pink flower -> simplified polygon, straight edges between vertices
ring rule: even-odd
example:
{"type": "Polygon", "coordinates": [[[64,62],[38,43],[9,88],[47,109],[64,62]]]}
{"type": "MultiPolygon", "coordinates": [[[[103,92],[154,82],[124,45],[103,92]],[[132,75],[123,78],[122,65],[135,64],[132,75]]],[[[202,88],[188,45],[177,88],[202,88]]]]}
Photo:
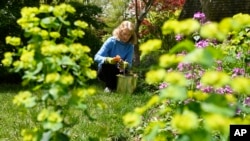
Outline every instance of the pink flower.
{"type": "Polygon", "coordinates": [[[183,35],[179,34],[175,36],[176,41],[181,41],[183,39],[183,35]]]}
{"type": "Polygon", "coordinates": [[[164,82],[159,85],[159,89],[163,89],[167,87],[168,85],[168,84],[164,82]]]}

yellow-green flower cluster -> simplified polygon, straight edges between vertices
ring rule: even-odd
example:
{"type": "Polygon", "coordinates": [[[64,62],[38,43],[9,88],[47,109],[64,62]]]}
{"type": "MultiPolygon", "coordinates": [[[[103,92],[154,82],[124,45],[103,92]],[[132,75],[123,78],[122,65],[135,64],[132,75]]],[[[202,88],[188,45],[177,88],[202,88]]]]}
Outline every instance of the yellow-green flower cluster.
{"type": "Polygon", "coordinates": [[[160,102],[160,97],[158,95],[152,96],[150,100],[146,103],[147,104],[141,107],[138,107],[134,109],[134,112],[141,115],[147,110],[155,105],[160,102]]]}
{"type": "MultiPolygon", "coordinates": [[[[80,44],[76,43],[74,44],[73,44],[69,46],[70,50],[70,51],[73,55],[75,57],[72,57],[76,60],[82,59],[81,58],[86,56],[86,53],[90,52],[90,48],[88,46],[84,46],[80,44]]],[[[88,58],[83,58],[86,59],[88,58]]]]}
{"type": "Polygon", "coordinates": [[[137,126],[141,123],[142,119],[142,116],[140,114],[133,112],[129,112],[131,113],[127,113],[124,117],[123,115],[123,120],[124,124],[128,126],[129,127],[133,127],[137,126]]]}
{"type": "Polygon", "coordinates": [[[31,107],[35,106],[36,102],[36,100],[35,102],[36,98],[32,96],[31,92],[27,91],[22,91],[18,93],[19,94],[15,96],[13,100],[13,103],[19,106],[23,105],[28,108],[31,107]]]}
{"type": "Polygon", "coordinates": [[[86,68],[85,71],[86,76],[91,79],[92,79],[96,78],[97,74],[98,73],[94,70],[92,70],[88,68],[86,68]]]}
{"type": "Polygon", "coordinates": [[[35,61],[34,57],[35,51],[33,50],[30,51],[26,50],[23,49],[23,51],[20,57],[20,62],[22,65],[24,69],[31,68],[32,68],[36,61],[35,61]]]}
{"type": "Polygon", "coordinates": [[[209,95],[208,94],[201,91],[188,91],[187,94],[188,98],[191,98],[199,101],[203,101],[209,97],[209,95]]]}
{"type": "Polygon", "coordinates": [[[96,92],[94,88],[90,88],[86,89],[78,89],[73,91],[73,95],[81,99],[77,99],[81,101],[86,99],[87,97],[92,95],[96,93],[94,92],[96,92]]]}
{"type": "Polygon", "coordinates": [[[4,54],[4,59],[1,61],[4,66],[10,66],[11,65],[13,60],[12,55],[12,53],[11,52],[7,52],[5,53],[4,54]]]}
{"type": "Polygon", "coordinates": [[[54,73],[50,73],[46,75],[45,80],[46,83],[54,83],[59,81],[61,76],[60,75],[59,73],[55,72],[54,73]]]}
{"type": "Polygon", "coordinates": [[[53,131],[56,131],[62,128],[63,126],[62,122],[63,120],[63,119],[58,111],[49,110],[47,109],[43,109],[38,115],[37,119],[38,121],[43,122],[43,126],[45,129],[49,129],[53,131]]]}
{"type": "Polygon", "coordinates": [[[168,72],[165,77],[164,80],[164,82],[167,82],[173,85],[182,86],[187,86],[188,82],[185,77],[183,73],[179,72],[175,72],[176,71],[172,72],[168,72]]]}
{"type": "Polygon", "coordinates": [[[51,32],[49,33],[50,37],[55,38],[55,39],[60,37],[61,36],[59,32],[51,32]]]}
{"type": "Polygon", "coordinates": [[[73,84],[74,80],[74,77],[70,74],[65,74],[63,75],[62,75],[60,79],[62,79],[60,81],[62,84],[69,85],[73,84]]]}
{"type": "Polygon", "coordinates": [[[51,5],[42,4],[39,8],[39,12],[42,13],[49,13],[53,11],[54,7],[50,6],[51,5]]]}
{"type": "Polygon", "coordinates": [[[38,130],[39,129],[35,128],[32,130],[23,129],[21,132],[21,134],[23,141],[37,141],[38,139],[38,135],[37,134],[38,130]]]}
{"type": "Polygon", "coordinates": [[[57,17],[59,17],[64,16],[66,12],[73,13],[71,14],[75,13],[76,10],[71,5],[65,4],[61,4],[59,5],[54,7],[53,11],[53,15],[57,17]]]}
{"type": "Polygon", "coordinates": [[[38,15],[39,11],[38,8],[34,7],[25,7],[21,9],[21,13],[22,17],[26,18],[35,17],[37,13],[38,15]]]}
{"type": "Polygon", "coordinates": [[[165,55],[161,55],[159,59],[159,66],[164,67],[169,67],[178,63],[182,61],[184,57],[179,55],[171,54],[163,54],[165,55]]]}
{"type": "Polygon", "coordinates": [[[60,44],[56,45],[54,42],[45,40],[45,41],[42,42],[41,47],[41,51],[42,55],[47,56],[53,56],[60,57],[57,55],[61,55],[61,54],[69,52],[70,48],[69,50],[69,47],[64,44],[60,44]]]}
{"type": "Polygon", "coordinates": [[[228,134],[229,131],[228,128],[231,123],[232,122],[230,118],[223,116],[219,114],[209,114],[204,117],[205,128],[206,128],[211,131],[218,131],[223,134],[228,134]]]}
{"type": "Polygon", "coordinates": [[[74,22],[74,25],[84,29],[88,27],[88,24],[87,23],[83,21],[78,20],[74,22]]]}
{"type": "Polygon", "coordinates": [[[173,128],[177,129],[177,130],[179,133],[190,132],[193,130],[197,129],[199,125],[199,121],[198,117],[194,112],[187,110],[186,110],[181,114],[175,114],[172,119],[171,124],[173,128]]]}
{"type": "Polygon", "coordinates": [[[200,31],[200,35],[205,38],[215,38],[221,41],[227,38],[229,33],[233,31],[237,31],[241,29],[242,27],[249,26],[250,21],[250,17],[249,14],[241,14],[241,13],[234,16],[232,17],[234,18],[225,18],[219,23],[212,22],[208,23],[203,26],[202,27],[200,31]]]}
{"type": "Polygon", "coordinates": [[[45,39],[44,40],[49,38],[49,34],[47,30],[41,30],[39,33],[39,35],[43,38],[41,39],[45,39]]]}
{"type": "Polygon", "coordinates": [[[161,82],[163,81],[166,74],[166,73],[165,69],[159,69],[157,70],[152,70],[146,73],[146,81],[148,84],[152,84],[161,82]]]}
{"type": "Polygon", "coordinates": [[[250,86],[249,88],[250,84],[250,80],[249,78],[241,77],[237,77],[233,79],[231,83],[231,86],[234,91],[240,94],[245,94],[249,95],[250,93],[250,86]]]}
{"type": "Polygon", "coordinates": [[[169,20],[165,22],[162,28],[163,35],[164,34],[168,34],[172,33],[179,34],[190,35],[192,33],[196,32],[200,28],[200,24],[197,20],[191,19],[187,19],[182,21],[173,20],[169,20]],[[176,28],[177,27],[179,28],[176,28]]]}
{"type": "Polygon", "coordinates": [[[153,51],[155,51],[161,48],[162,42],[161,40],[155,39],[151,39],[146,42],[140,45],[139,49],[141,52],[141,59],[146,55],[153,51]]]}
{"type": "Polygon", "coordinates": [[[85,34],[85,32],[79,29],[72,29],[74,30],[70,30],[68,33],[71,37],[75,38],[79,38],[77,37],[82,38],[85,34]]]}
{"type": "Polygon", "coordinates": [[[144,133],[143,141],[147,141],[151,140],[158,141],[168,141],[167,138],[164,136],[164,132],[162,135],[161,132],[160,134],[161,130],[165,130],[166,127],[166,123],[165,123],[161,121],[151,121],[147,127],[145,128],[144,133]],[[151,134],[157,131],[158,133],[156,134],[151,134]]]}
{"type": "Polygon", "coordinates": [[[21,43],[21,39],[19,37],[15,37],[7,36],[6,39],[6,43],[14,46],[19,46],[21,43]]]}
{"type": "Polygon", "coordinates": [[[36,18],[36,14],[40,13],[39,12],[38,8],[34,7],[26,7],[22,8],[21,12],[22,18],[18,19],[17,23],[24,29],[27,29],[38,26],[40,21],[40,20],[37,16],[36,18]]]}
{"type": "Polygon", "coordinates": [[[209,71],[205,72],[201,79],[201,83],[207,86],[214,86],[215,88],[219,88],[224,86],[228,84],[229,84],[230,80],[230,78],[227,74],[223,72],[213,71],[209,71]]]}

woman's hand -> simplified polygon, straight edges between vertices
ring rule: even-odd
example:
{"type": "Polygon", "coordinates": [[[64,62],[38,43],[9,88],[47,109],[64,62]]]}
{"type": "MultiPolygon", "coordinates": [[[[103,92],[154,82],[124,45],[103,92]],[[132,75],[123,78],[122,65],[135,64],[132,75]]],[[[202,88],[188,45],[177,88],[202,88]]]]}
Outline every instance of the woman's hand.
{"type": "Polygon", "coordinates": [[[112,58],[110,57],[106,57],[105,62],[109,64],[115,64],[121,61],[121,59],[119,55],[116,55],[116,56],[112,58]]]}
{"type": "Polygon", "coordinates": [[[118,62],[118,66],[120,70],[125,70],[127,68],[129,63],[125,61],[121,60],[122,61],[118,62]]]}

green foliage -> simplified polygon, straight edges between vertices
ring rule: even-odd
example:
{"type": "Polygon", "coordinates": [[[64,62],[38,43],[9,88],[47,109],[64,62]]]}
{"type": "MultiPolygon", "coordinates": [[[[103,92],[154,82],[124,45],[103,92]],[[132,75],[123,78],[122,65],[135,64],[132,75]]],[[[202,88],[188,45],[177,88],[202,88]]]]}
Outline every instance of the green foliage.
{"type": "MultiPolygon", "coordinates": [[[[91,47],[91,51],[89,54],[92,58],[99,48],[101,46],[102,42],[99,36],[101,36],[102,30],[105,25],[104,23],[100,21],[98,16],[102,13],[101,8],[94,5],[86,5],[82,2],[69,2],[69,4],[73,6],[76,10],[75,14],[70,14],[67,19],[69,22],[73,22],[77,20],[83,20],[89,24],[89,28],[84,29],[85,34],[85,38],[80,38],[75,40],[75,41],[88,46],[91,47]]],[[[3,8],[0,12],[1,21],[0,24],[0,30],[2,34],[0,36],[0,59],[2,60],[4,57],[4,53],[8,51],[16,50],[16,48],[5,43],[5,37],[9,35],[14,36],[20,37],[22,41],[26,42],[27,38],[23,37],[23,32],[20,27],[16,22],[21,16],[20,11],[22,7],[27,6],[37,6],[39,5],[39,1],[34,1],[26,0],[21,2],[19,1],[12,0],[10,1],[2,2],[1,7],[3,8]]],[[[1,73],[0,78],[12,77],[13,79],[20,80],[20,75],[22,75],[22,72],[15,74],[8,72],[5,68],[1,67],[1,73]]],[[[62,26],[61,33],[62,37],[67,35],[67,29],[63,27],[62,26]]],[[[45,14],[40,14],[40,16],[44,15],[45,14]]],[[[92,68],[95,67],[93,64],[92,68]]],[[[9,82],[14,82],[10,80],[9,82]]],[[[4,80],[8,80],[6,79],[1,79],[4,80]]]]}
{"type": "Polygon", "coordinates": [[[170,20],[177,19],[179,13],[178,9],[177,11],[172,11],[166,10],[156,11],[152,10],[147,13],[147,17],[143,20],[140,26],[138,36],[139,34],[139,41],[138,39],[139,44],[143,44],[142,45],[139,50],[147,50],[149,51],[146,51],[151,53],[144,53],[139,57],[144,58],[140,60],[140,66],[133,69],[139,74],[139,78],[137,90],[140,91],[153,91],[159,88],[157,87],[159,86],[150,85],[146,84],[144,80],[144,75],[145,77],[146,72],[150,70],[150,67],[147,66],[151,66],[152,67],[159,62],[159,55],[169,51],[176,43],[176,41],[173,34],[172,34],[165,36],[162,33],[162,27],[164,23],[164,21],[170,20]],[[161,45],[154,49],[153,48],[152,46],[148,46],[147,43],[152,39],[158,39],[161,43],[161,45]],[[150,52],[150,50],[154,50],[152,51],[150,52]]]}
{"type": "MultiPolygon", "coordinates": [[[[249,24],[250,16],[246,14],[238,14],[233,17],[225,19],[218,23],[211,22],[203,25],[193,19],[189,19],[182,21],[176,21],[170,20],[165,22],[162,28],[164,34],[170,34],[174,33],[189,36],[199,33],[201,37],[210,40],[218,39],[216,44],[210,44],[204,48],[194,47],[193,39],[190,41],[184,40],[172,48],[171,52],[167,53],[161,55],[157,66],[152,67],[152,70],[146,73],[146,82],[150,84],[158,84],[164,82],[168,83],[165,87],[160,89],[146,104],[136,108],[131,112],[127,113],[124,117],[124,121],[127,127],[134,129],[142,128],[140,133],[142,140],[149,141],[155,140],[198,141],[202,140],[207,141],[216,140],[225,141],[229,139],[229,124],[249,124],[249,111],[245,110],[250,107],[244,99],[249,97],[250,91],[249,92],[250,79],[248,75],[249,71],[249,67],[247,63],[249,51],[249,34],[249,24]],[[206,92],[198,88],[197,83],[206,86],[210,88],[219,89],[223,87],[231,87],[232,90],[222,93],[218,91],[212,91],[206,92]],[[151,120],[147,121],[142,119],[146,111],[153,111],[151,120]],[[190,64],[189,68],[185,71],[180,71],[178,64],[190,64]],[[192,73],[193,79],[189,79],[187,73],[192,73]],[[240,68],[244,72],[234,72],[240,68]],[[240,113],[236,112],[240,109],[240,113]]],[[[159,43],[150,41],[145,44],[142,44],[141,49],[143,55],[150,53],[159,43]]]]}
{"type": "Polygon", "coordinates": [[[91,47],[90,57],[94,57],[95,54],[99,49],[103,42],[102,42],[100,33],[104,32],[103,31],[103,28],[106,27],[106,24],[100,20],[99,21],[100,16],[102,13],[103,12],[101,8],[95,5],[84,5],[83,3],[77,2],[69,2],[69,4],[73,6],[76,10],[75,14],[71,15],[70,14],[68,20],[72,22],[78,20],[83,20],[89,24],[89,28],[85,29],[84,30],[85,34],[84,38],[79,39],[75,40],[80,43],[88,46],[91,47]]]}
{"type": "MultiPolygon", "coordinates": [[[[5,38],[7,35],[16,36],[20,36],[21,30],[21,29],[16,23],[17,19],[20,18],[20,11],[22,7],[27,6],[37,6],[39,5],[39,1],[29,0],[17,1],[19,0],[5,0],[0,2],[0,19],[1,17],[0,26],[0,34],[1,32],[0,39],[0,59],[1,61],[4,57],[4,52],[9,51],[16,50],[12,46],[5,44],[5,38]]],[[[12,83],[20,83],[20,75],[22,74],[14,74],[9,72],[2,66],[0,66],[0,76],[1,82],[7,83],[5,82],[12,83]]]]}
{"type": "Polygon", "coordinates": [[[6,43],[16,47],[17,52],[6,52],[2,61],[3,65],[16,72],[24,71],[23,80],[22,85],[28,85],[32,84],[35,85],[28,90],[21,91],[15,96],[13,102],[14,104],[28,109],[41,105],[42,108],[36,116],[36,120],[41,124],[33,129],[23,129],[21,133],[23,140],[69,140],[69,136],[64,132],[64,128],[68,125],[64,122],[68,115],[64,112],[70,107],[74,107],[82,109],[88,117],[88,109],[85,101],[87,97],[91,96],[95,93],[95,89],[87,86],[85,81],[96,78],[96,71],[90,69],[90,67],[93,62],[92,58],[87,54],[91,51],[89,47],[76,42],[77,39],[82,38],[85,34],[84,29],[88,28],[88,24],[85,21],[77,20],[71,23],[68,19],[69,15],[73,14],[77,11],[71,5],[65,4],[55,5],[57,6],[42,5],[38,8],[34,7],[26,7],[22,8],[21,13],[22,17],[17,22],[24,31],[24,36],[27,38],[28,42],[21,42],[20,38],[10,36],[6,37],[6,43]],[[43,92],[38,95],[34,92],[39,90],[43,92]],[[61,34],[65,28],[66,30],[66,35],[61,34]]]}

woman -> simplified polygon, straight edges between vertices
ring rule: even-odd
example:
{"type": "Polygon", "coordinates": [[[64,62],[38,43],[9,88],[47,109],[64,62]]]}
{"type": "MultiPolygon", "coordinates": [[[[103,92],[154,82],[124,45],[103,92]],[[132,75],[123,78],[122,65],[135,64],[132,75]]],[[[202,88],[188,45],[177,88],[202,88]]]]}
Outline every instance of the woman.
{"type": "Polygon", "coordinates": [[[98,64],[98,78],[105,83],[106,87],[104,91],[106,92],[110,92],[116,90],[117,84],[117,76],[115,75],[120,74],[125,72],[125,70],[126,70],[132,66],[132,63],[134,51],[134,44],[136,40],[135,30],[134,25],[132,22],[128,21],[123,21],[118,27],[113,30],[113,36],[108,38],[104,43],[100,49],[96,54],[94,58],[94,59],[98,64]]]}

